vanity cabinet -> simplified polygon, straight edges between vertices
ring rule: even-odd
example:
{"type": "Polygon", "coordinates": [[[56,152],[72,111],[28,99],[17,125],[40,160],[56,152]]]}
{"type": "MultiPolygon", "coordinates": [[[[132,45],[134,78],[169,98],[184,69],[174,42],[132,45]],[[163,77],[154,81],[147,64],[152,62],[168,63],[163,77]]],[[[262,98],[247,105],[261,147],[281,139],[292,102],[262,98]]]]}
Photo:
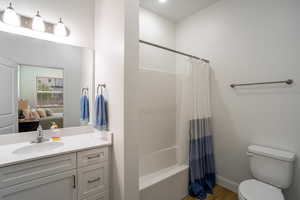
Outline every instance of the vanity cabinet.
{"type": "Polygon", "coordinates": [[[109,200],[109,154],[108,147],[102,147],[78,152],[41,159],[23,163],[0,168],[0,200],[82,200],[109,200]]]}

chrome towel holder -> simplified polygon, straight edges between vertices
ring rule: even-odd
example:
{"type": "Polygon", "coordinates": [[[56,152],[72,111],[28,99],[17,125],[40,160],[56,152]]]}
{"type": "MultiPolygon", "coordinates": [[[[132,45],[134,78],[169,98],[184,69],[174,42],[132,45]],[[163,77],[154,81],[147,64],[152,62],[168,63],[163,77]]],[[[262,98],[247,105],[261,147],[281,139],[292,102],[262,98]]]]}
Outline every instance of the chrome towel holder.
{"type": "Polygon", "coordinates": [[[81,94],[83,95],[86,90],[86,93],[84,94],[88,94],[89,90],[89,88],[82,88],[81,94]]]}
{"type": "Polygon", "coordinates": [[[103,94],[103,88],[106,88],[106,84],[98,84],[97,89],[97,95],[99,95],[99,90],[101,87],[101,94],[103,94]]]}

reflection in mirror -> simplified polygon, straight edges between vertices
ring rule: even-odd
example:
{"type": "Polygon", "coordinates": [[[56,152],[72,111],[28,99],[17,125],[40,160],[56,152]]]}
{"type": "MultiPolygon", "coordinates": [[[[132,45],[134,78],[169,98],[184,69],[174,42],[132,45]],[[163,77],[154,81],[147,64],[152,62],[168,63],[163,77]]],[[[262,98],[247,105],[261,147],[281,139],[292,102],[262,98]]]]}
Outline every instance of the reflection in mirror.
{"type": "Polygon", "coordinates": [[[44,129],[53,129],[87,125],[92,122],[95,93],[93,78],[94,74],[94,52],[88,49],[74,46],[46,41],[3,32],[0,32],[0,89],[2,92],[0,94],[0,135],[21,132],[36,131],[39,125],[44,129]]]}
{"type": "Polygon", "coordinates": [[[40,124],[43,129],[58,128],[63,128],[63,121],[64,103],[63,99],[64,95],[64,69],[58,69],[52,68],[21,65],[18,68],[18,100],[18,118],[19,132],[35,131],[40,124]]]}

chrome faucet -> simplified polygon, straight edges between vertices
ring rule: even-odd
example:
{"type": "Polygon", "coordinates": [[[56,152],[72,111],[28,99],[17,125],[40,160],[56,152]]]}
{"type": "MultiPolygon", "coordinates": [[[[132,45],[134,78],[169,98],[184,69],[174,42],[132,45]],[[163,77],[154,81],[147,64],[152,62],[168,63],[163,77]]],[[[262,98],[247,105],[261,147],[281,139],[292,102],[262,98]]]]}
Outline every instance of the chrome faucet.
{"type": "Polygon", "coordinates": [[[37,129],[37,135],[36,139],[31,142],[34,143],[42,143],[50,140],[44,137],[44,133],[42,128],[40,124],[37,129]]]}

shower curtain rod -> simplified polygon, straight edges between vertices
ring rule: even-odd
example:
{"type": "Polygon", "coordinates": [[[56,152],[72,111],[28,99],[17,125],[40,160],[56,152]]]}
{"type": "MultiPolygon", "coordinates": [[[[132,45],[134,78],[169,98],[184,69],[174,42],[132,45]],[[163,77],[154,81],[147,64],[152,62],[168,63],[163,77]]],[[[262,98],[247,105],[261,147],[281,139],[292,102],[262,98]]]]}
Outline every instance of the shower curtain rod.
{"type": "Polygon", "coordinates": [[[145,44],[156,47],[162,49],[175,53],[189,57],[194,59],[201,60],[207,63],[211,62],[210,61],[206,59],[201,58],[188,54],[175,50],[159,45],[149,42],[143,40],[139,40],[139,42],[145,44]]]}

